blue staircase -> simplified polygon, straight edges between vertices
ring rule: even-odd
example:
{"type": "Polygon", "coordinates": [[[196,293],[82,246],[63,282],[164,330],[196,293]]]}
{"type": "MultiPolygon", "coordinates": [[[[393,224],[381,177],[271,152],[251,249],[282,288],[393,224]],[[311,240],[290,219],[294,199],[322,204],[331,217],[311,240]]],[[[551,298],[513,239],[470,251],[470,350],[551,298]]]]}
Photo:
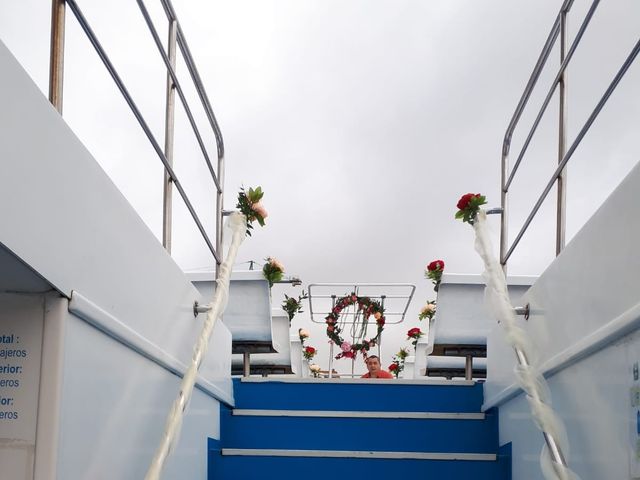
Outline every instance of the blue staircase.
{"type": "Polygon", "coordinates": [[[315,480],[346,476],[355,476],[369,480],[385,480],[406,475],[416,479],[444,479],[511,480],[510,445],[499,449],[497,411],[481,413],[482,385],[469,382],[421,384],[409,382],[382,380],[364,382],[285,380],[251,379],[247,382],[236,378],[234,382],[235,408],[222,407],[220,441],[209,439],[208,480],[233,480],[301,478],[315,480]]]}

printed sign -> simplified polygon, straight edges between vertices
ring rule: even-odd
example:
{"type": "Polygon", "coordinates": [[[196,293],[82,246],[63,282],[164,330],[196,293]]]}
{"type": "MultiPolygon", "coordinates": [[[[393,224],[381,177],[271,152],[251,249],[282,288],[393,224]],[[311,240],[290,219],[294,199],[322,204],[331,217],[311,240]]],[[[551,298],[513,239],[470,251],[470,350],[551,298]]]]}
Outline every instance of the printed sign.
{"type": "Polygon", "coordinates": [[[43,327],[43,306],[42,297],[27,295],[0,295],[0,462],[3,478],[20,479],[32,479],[33,475],[40,371],[41,351],[43,327]]]}

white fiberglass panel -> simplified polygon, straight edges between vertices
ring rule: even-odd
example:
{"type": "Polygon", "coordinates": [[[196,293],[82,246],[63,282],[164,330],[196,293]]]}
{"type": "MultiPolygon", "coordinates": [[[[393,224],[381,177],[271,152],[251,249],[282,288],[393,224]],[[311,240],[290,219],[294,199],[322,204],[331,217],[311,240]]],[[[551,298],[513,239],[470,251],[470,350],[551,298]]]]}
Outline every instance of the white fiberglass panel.
{"type": "MultiPolygon", "coordinates": [[[[568,435],[570,448],[569,465],[584,480],[622,479],[639,478],[631,476],[630,469],[635,463],[638,445],[637,424],[638,408],[632,409],[630,392],[633,387],[633,363],[640,361],[640,336],[636,333],[549,378],[549,384],[553,397],[553,407],[564,421],[568,435]]],[[[532,422],[528,404],[524,395],[521,394],[499,407],[500,444],[512,442],[513,479],[543,480],[538,457],[544,442],[542,435],[532,422]]]]}
{"type": "MultiPolygon", "coordinates": [[[[0,158],[6,159],[2,165],[3,186],[0,190],[0,240],[5,247],[68,298],[76,291],[147,340],[185,364],[191,359],[193,344],[202,325],[202,320],[193,316],[194,301],[202,302],[200,295],[117,188],[47,100],[4,45],[0,41],[0,102],[4,108],[0,120],[0,158]]],[[[216,369],[208,356],[202,370],[203,374],[216,369]]]]}
{"type": "MultiPolygon", "coordinates": [[[[532,361],[541,365],[543,370],[558,364],[578,345],[598,342],[607,336],[615,338],[615,332],[606,332],[605,327],[617,319],[626,317],[627,328],[634,328],[631,314],[640,304],[637,276],[640,269],[640,256],[637,249],[640,244],[640,221],[635,208],[640,187],[640,165],[637,165],[523,297],[522,303],[530,303],[531,315],[528,321],[520,316],[517,324],[527,331],[538,354],[532,361]]],[[[485,402],[492,403],[515,383],[514,369],[515,355],[504,344],[501,330],[495,327],[489,335],[488,379],[485,385],[485,402]]]]}
{"type": "MultiPolygon", "coordinates": [[[[65,351],[59,442],[57,479],[102,479],[139,480],[143,477],[160,440],[167,414],[178,391],[180,378],[126,347],[74,316],[69,314],[66,328],[65,351]]],[[[184,420],[179,441],[174,452],[167,462],[164,478],[206,478],[207,437],[219,438],[219,402],[195,388],[184,420]]]]}

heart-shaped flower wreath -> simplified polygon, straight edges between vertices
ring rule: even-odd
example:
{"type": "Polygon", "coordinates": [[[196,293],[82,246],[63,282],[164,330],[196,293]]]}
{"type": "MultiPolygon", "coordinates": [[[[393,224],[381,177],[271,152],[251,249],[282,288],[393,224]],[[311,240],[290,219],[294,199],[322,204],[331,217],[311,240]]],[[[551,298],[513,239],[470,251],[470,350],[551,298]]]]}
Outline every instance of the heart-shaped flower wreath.
{"type": "Polygon", "coordinates": [[[385,324],[384,310],[380,302],[367,297],[359,297],[354,293],[337,299],[335,304],[328,316],[324,319],[327,326],[326,332],[328,337],[342,350],[335,359],[346,358],[354,358],[360,352],[366,358],[368,352],[370,348],[376,345],[379,340],[385,324]],[[364,336],[369,318],[374,316],[377,328],[376,335],[368,340],[363,338],[357,342],[353,344],[345,340],[340,336],[341,328],[339,320],[343,310],[351,305],[356,306],[355,318],[362,314],[362,331],[364,336]]]}

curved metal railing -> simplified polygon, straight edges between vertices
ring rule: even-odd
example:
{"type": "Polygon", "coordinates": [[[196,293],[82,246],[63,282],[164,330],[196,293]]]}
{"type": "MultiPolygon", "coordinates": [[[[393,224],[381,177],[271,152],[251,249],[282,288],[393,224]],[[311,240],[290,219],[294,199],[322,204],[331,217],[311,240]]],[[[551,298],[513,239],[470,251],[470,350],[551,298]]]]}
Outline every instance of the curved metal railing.
{"type": "Polygon", "coordinates": [[[224,143],[221,131],[174,9],[170,0],[159,0],[165,12],[169,27],[168,45],[165,49],[143,0],[136,1],[167,70],[167,81],[165,127],[165,145],[161,147],[126,86],[75,0],[52,0],[52,23],[49,98],[54,106],[62,115],[65,13],[66,5],[70,9],[118,88],[162,163],[165,169],[163,212],[163,246],[171,253],[172,207],[172,190],[175,186],[209,250],[215,259],[217,268],[221,263],[224,168],[224,143]],[[209,236],[173,168],[173,142],[175,93],[177,93],[210,174],[216,193],[216,237],[214,241],[209,236]],[[214,168],[203,139],[176,73],[176,46],[180,51],[216,141],[217,163],[214,168]]]}
{"type": "Polygon", "coordinates": [[[566,165],[612,94],[640,51],[640,39],[636,43],[591,113],[568,148],[566,138],[566,70],[600,2],[599,0],[592,1],[575,37],[568,49],[567,28],[567,16],[573,4],[573,0],[565,0],[556,18],[536,64],[505,133],[502,150],[501,199],[502,214],[501,220],[500,262],[506,270],[507,262],[525,233],[555,183],[559,186],[556,212],[556,256],[564,247],[565,242],[566,206],[566,165]],[[511,245],[508,241],[508,195],[511,184],[552,97],[558,88],[559,92],[559,114],[558,165],[511,245]],[[513,166],[509,172],[509,160],[512,137],[531,95],[557,41],[560,36],[560,66],[513,166]]]}

